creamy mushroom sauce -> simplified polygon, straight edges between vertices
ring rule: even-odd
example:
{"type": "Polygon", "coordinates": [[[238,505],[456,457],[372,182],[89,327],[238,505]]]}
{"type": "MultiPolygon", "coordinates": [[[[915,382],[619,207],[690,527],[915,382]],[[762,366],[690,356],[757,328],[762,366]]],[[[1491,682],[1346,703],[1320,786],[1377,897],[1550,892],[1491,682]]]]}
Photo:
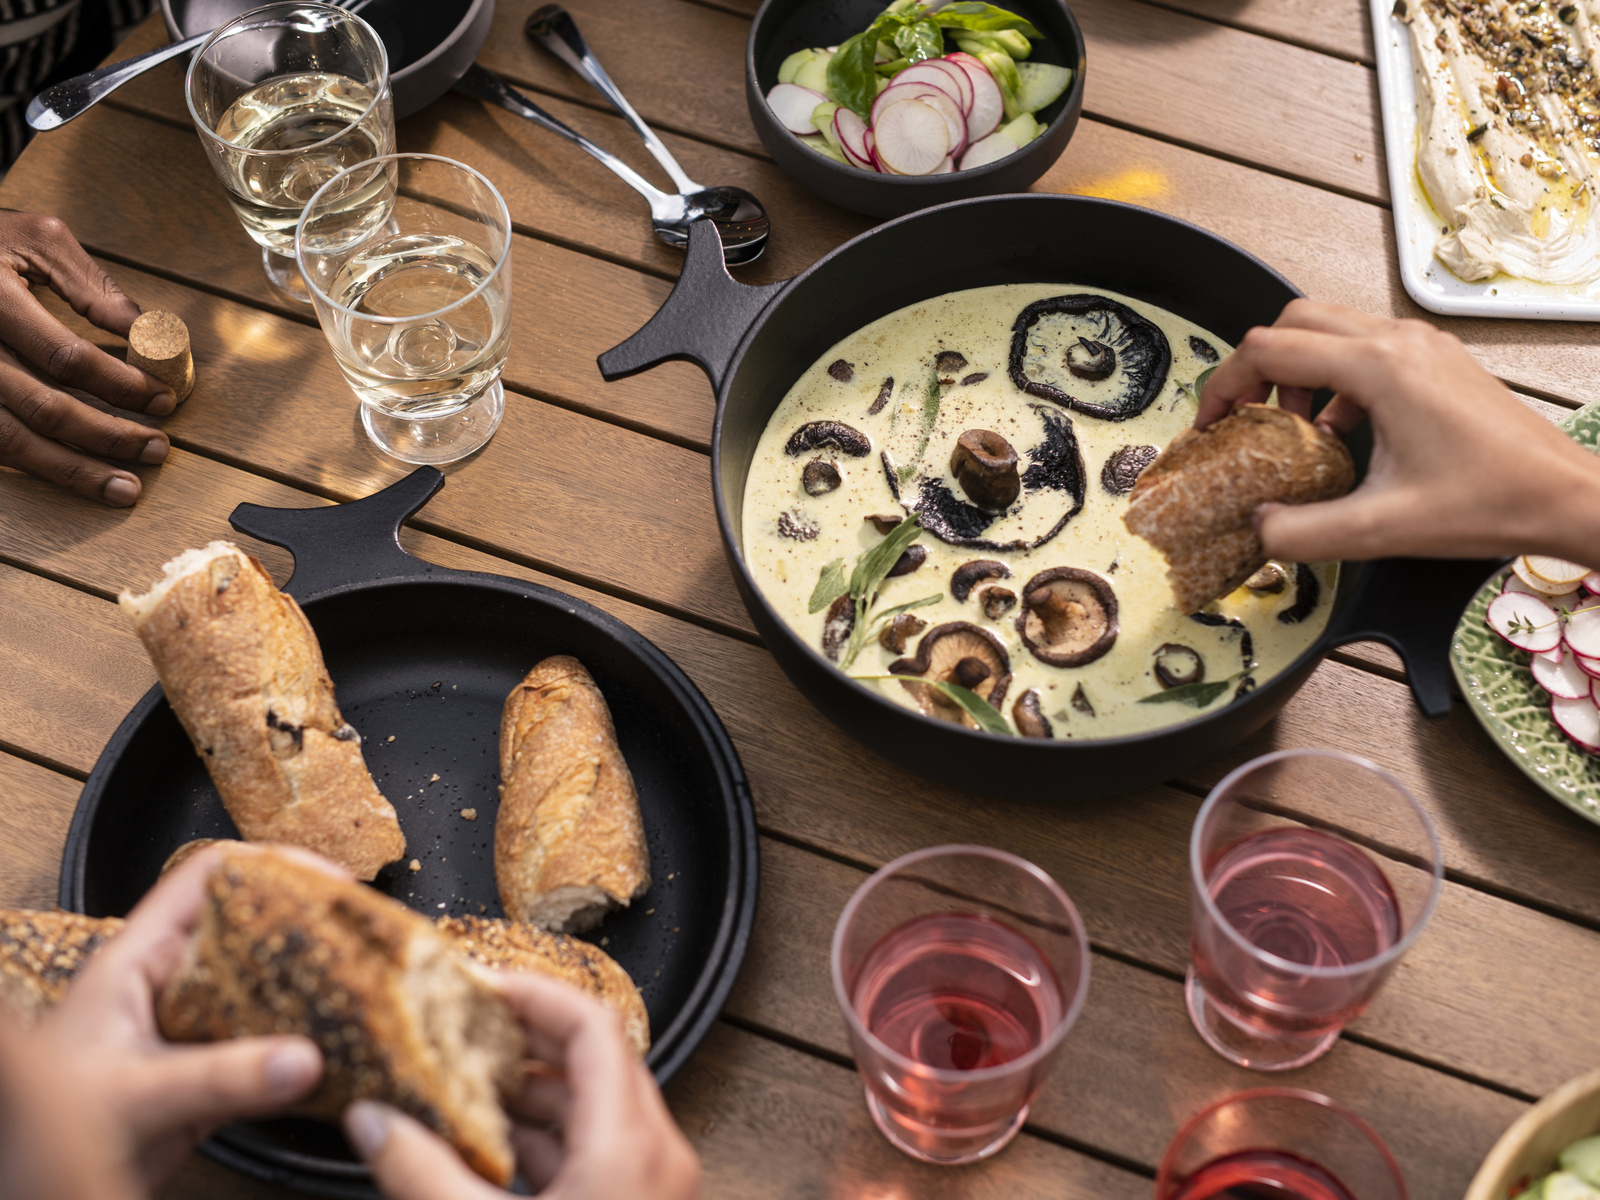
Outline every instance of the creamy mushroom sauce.
{"type": "MultiPolygon", "coordinates": [[[[1003,551],[951,545],[924,531],[916,543],[929,553],[917,571],[886,579],[874,612],[937,593],[940,602],[914,612],[931,627],[963,620],[995,634],[1006,647],[1013,677],[999,708],[1014,728],[1013,704],[1032,687],[1056,738],[1112,737],[1179,723],[1230,703],[1240,679],[1203,711],[1180,701],[1142,705],[1141,698],[1164,691],[1153,670],[1156,649],[1167,642],[1192,647],[1204,661],[1206,681],[1227,679],[1243,669],[1241,629],[1201,623],[1174,610],[1161,554],[1122,525],[1128,496],[1108,493],[1100,476],[1108,458],[1124,445],[1163,447],[1194,420],[1195,401],[1182,389],[1210,364],[1205,344],[1223,356],[1232,348],[1206,331],[1156,306],[1100,289],[1058,284],[1017,284],[949,293],[890,313],[837,343],[802,375],[777,407],[758,445],[744,491],[743,534],[746,560],[761,592],[796,633],[814,648],[821,645],[826,612],[807,608],[823,567],[842,557],[847,578],[858,557],[882,539],[867,514],[902,515],[880,456],[888,448],[901,466],[914,454],[936,354],[956,350],[968,360],[942,392],[936,423],[920,461],[925,471],[965,499],[948,466],[959,434],[974,427],[999,432],[1012,444],[1024,472],[1045,431],[1041,408],[1070,420],[1083,458],[1085,505],[1054,538],[1033,549],[1003,551]],[[1085,293],[1110,296],[1159,326],[1169,340],[1173,362],[1158,399],[1129,421],[1107,421],[1048,404],[1017,389],[1008,373],[1013,320],[1026,305],[1046,297],[1085,293]],[[1035,573],[1061,565],[1093,570],[1110,584],[1118,601],[1119,637],[1104,657],[1076,669],[1046,665],[1026,649],[1017,628],[1024,586],[1035,573]],[[817,420],[839,421],[871,438],[871,454],[855,458],[829,448],[788,455],[785,445],[799,427],[817,420]],[[984,580],[962,603],[951,595],[951,573],[974,559],[996,559],[1009,565],[1011,578],[984,580]],[[827,495],[808,495],[801,473],[818,456],[835,464],[843,483],[827,495]],[[998,619],[986,618],[980,596],[987,585],[1010,588],[1018,604],[998,619]],[[877,414],[867,415],[887,376],[896,381],[891,397],[877,414]],[[841,358],[853,368],[848,383],[831,376],[828,369],[841,358]],[[1072,704],[1080,684],[1094,715],[1072,704]]],[[[1319,603],[1306,619],[1290,625],[1276,618],[1295,604],[1294,567],[1283,592],[1258,594],[1242,588],[1207,610],[1242,621],[1252,640],[1257,684],[1282,671],[1318,637],[1328,621],[1337,565],[1314,566],[1320,587],[1319,603]]],[[[990,540],[1023,540],[1049,529],[1071,501],[1024,486],[1020,501],[983,533],[990,540]]],[[[873,637],[849,668],[851,676],[883,675],[898,657],[873,637]]],[[[909,689],[894,681],[862,683],[908,708],[919,707],[909,689]]],[[[926,629],[908,640],[904,657],[913,657],[926,629]]]]}

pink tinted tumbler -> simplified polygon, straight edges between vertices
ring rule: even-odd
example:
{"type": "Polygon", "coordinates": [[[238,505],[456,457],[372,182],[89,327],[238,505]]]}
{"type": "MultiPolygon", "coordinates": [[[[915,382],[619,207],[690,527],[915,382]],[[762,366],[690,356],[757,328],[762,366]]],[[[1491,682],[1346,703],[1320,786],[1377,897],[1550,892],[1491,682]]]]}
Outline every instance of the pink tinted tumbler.
{"type": "Polygon", "coordinates": [[[969,1163],[995,1153],[1016,1135],[1084,1001],[1089,971],[1087,938],[1077,911],[1060,887],[1038,867],[1003,851],[973,846],[943,846],[917,851],[888,864],[865,882],[843,910],[833,939],[832,972],[836,995],[846,1018],[870,1113],[879,1128],[895,1147],[922,1161],[945,1164],[969,1163]]]}

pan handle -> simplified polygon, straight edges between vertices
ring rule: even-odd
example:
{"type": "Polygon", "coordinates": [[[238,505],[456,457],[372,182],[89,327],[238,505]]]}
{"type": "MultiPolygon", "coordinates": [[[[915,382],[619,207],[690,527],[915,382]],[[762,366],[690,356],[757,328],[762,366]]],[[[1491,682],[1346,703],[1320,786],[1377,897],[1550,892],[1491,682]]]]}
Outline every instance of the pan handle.
{"type": "Polygon", "coordinates": [[[1412,692],[1421,711],[1430,718],[1444,717],[1452,708],[1450,647],[1460,616],[1484,582],[1500,566],[1499,560],[1394,558],[1356,565],[1363,573],[1357,584],[1356,601],[1347,616],[1330,626],[1323,639],[1323,649],[1358,641],[1379,641],[1395,649],[1403,659],[1412,692]]]}
{"type": "Polygon", "coordinates": [[[636,334],[596,358],[603,378],[609,383],[675,359],[697,364],[708,375],[714,391],[719,394],[740,342],[755,320],[788,281],[752,286],[734,281],[724,263],[720,237],[713,222],[704,220],[691,224],[685,262],[673,290],[656,314],[636,334]]]}
{"type": "Polygon", "coordinates": [[[437,468],[423,466],[379,492],[352,502],[307,509],[279,509],[241,502],[229,517],[233,529],[289,550],[294,557],[294,571],[284,590],[298,601],[345,584],[368,581],[414,573],[425,564],[400,548],[398,538],[402,523],[421,508],[443,486],[444,476],[437,468]]]}

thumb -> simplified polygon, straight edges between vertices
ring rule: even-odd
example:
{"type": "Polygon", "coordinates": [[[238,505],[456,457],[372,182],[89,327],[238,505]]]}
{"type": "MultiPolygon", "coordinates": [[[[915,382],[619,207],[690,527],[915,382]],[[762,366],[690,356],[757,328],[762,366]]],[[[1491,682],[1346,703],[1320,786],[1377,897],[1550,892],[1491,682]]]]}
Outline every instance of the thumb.
{"type": "Polygon", "coordinates": [[[137,1094],[129,1105],[132,1120],[146,1135],[157,1135],[188,1126],[214,1127],[237,1118],[277,1111],[308,1094],[320,1079],[323,1067],[320,1053],[308,1039],[297,1037],[264,1037],[233,1040],[212,1045],[175,1047],[149,1059],[138,1075],[137,1094]]]}
{"type": "Polygon", "coordinates": [[[442,1195],[458,1200],[491,1200],[506,1194],[490,1186],[471,1170],[449,1144],[415,1120],[388,1105],[362,1099],[350,1105],[344,1116],[344,1130],[359,1155],[369,1165],[380,1191],[391,1200],[433,1200],[442,1195]]]}
{"type": "Polygon", "coordinates": [[[1301,505],[1263,504],[1256,511],[1254,521],[1267,557],[1294,562],[1312,562],[1332,560],[1365,560],[1392,553],[1393,533],[1391,516],[1403,517],[1405,513],[1390,514],[1391,505],[1384,496],[1358,491],[1335,500],[1301,505]]]}

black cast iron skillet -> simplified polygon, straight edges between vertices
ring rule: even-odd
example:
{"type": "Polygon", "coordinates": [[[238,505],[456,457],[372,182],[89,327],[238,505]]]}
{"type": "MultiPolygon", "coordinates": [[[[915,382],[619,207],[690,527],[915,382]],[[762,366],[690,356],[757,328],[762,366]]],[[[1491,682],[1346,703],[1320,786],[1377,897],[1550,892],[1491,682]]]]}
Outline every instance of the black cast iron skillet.
{"type": "MultiPolygon", "coordinates": [[[[360,14],[382,38],[388,55],[395,119],[401,119],[422,109],[452,88],[482,48],[493,18],[494,0],[373,0],[360,14]]],[[[160,0],[168,34],[176,40],[205,33],[269,0],[160,0]]]]}
{"type": "MultiPolygon", "coordinates": [[[[382,492],[353,503],[310,510],[276,510],[241,504],[230,518],[236,529],[292,550],[296,568],[286,590],[300,602],[319,637],[344,716],[362,733],[364,754],[382,792],[395,804],[418,873],[403,861],[382,871],[374,886],[428,915],[501,914],[493,873],[493,833],[497,807],[499,715],[506,696],[535,662],[550,654],[571,653],[589,669],[608,701],[623,752],[638,786],[654,881],[647,895],[591,932],[639,984],[649,1012],[653,1043],[647,1063],[662,1082],[683,1064],[708,1031],[724,1002],[746,950],[757,894],[756,832],[749,790],[734,748],[710,705],[674,663],[644,637],[597,609],[546,587],[498,576],[450,570],[422,562],[398,548],[398,527],[443,484],[439,471],[424,467],[382,492]]],[[[99,915],[123,915],[155,881],[166,855],[190,838],[239,836],[158,685],[135,706],[104,750],[83,790],[65,846],[60,898],[63,908],[99,915]]],[[[285,1120],[237,1124],[217,1134],[204,1148],[212,1157],[249,1174],[318,1195],[375,1197],[366,1172],[331,1125],[285,1120]]]]}
{"type": "MultiPolygon", "coordinates": [[[[1450,707],[1448,644],[1460,613],[1492,563],[1397,560],[1343,566],[1327,631],[1287,669],[1232,703],[1177,726],[1119,738],[1042,740],[993,737],[920,715],[848,680],[830,661],[793,634],[753,584],[741,547],[745,476],[768,418],[800,374],[844,336],[905,305],[952,291],[1006,283],[1054,282],[1113,290],[1159,305],[1237,344],[1248,328],[1272,322],[1299,290],[1271,268],[1234,245],[1192,224],[1135,206],[1075,196],[1016,195],[958,201],[899,218],[846,243],[791,280],[755,287],[734,283],[723,267],[713,231],[696,225],[680,280],[660,311],[632,338],[598,357],[602,375],[610,381],[677,358],[705,369],[719,398],[713,437],[713,487],[721,533],[740,593],[765,644],[800,690],[843,730],[871,749],[928,778],[1000,796],[1076,799],[1127,791],[1169,778],[1230,749],[1271,719],[1333,647],[1357,640],[1383,641],[1402,654],[1417,703],[1428,716],[1441,716],[1450,707]]],[[[1370,452],[1364,433],[1349,442],[1361,473],[1370,452]]],[[[1086,463],[1093,497],[1102,465],[1086,463]]]]}

